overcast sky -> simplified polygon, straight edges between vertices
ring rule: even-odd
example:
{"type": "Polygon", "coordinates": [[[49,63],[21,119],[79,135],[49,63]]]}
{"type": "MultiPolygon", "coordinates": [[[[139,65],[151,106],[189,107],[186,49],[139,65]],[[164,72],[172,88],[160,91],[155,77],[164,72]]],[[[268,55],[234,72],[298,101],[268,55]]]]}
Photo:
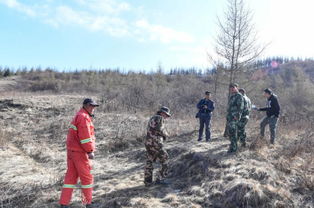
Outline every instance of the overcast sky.
{"type": "MultiPolygon", "coordinates": [[[[217,35],[216,17],[222,14],[227,2],[221,0],[98,0],[0,0],[0,66],[11,66],[16,67],[31,66],[53,67],[60,70],[69,70],[85,68],[114,68],[119,67],[126,70],[149,70],[156,69],[159,63],[167,70],[172,67],[189,67],[194,66],[204,68],[210,66],[205,53],[213,49],[213,38],[217,35]]],[[[272,42],[263,56],[276,56],[313,57],[314,47],[314,31],[312,22],[314,18],[314,0],[246,0],[247,3],[255,15],[255,26],[259,33],[260,42],[272,42]]]]}

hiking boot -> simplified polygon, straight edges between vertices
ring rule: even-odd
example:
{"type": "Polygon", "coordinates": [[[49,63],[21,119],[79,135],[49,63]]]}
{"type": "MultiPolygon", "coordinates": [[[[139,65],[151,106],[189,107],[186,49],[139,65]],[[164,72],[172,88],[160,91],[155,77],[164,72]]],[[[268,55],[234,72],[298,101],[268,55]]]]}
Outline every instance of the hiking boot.
{"type": "Polygon", "coordinates": [[[60,208],[69,208],[69,206],[67,205],[60,205],[60,208]]]}
{"type": "Polygon", "coordinates": [[[236,153],[236,151],[231,149],[230,148],[227,152],[227,154],[232,154],[236,153]]]}
{"type": "Polygon", "coordinates": [[[211,138],[207,139],[206,138],[206,142],[210,142],[211,140],[211,138]]]}
{"type": "Polygon", "coordinates": [[[246,143],[244,141],[241,145],[241,147],[245,148],[246,147],[246,143]]]}
{"type": "Polygon", "coordinates": [[[148,177],[144,179],[144,183],[146,187],[148,187],[152,185],[153,184],[152,177],[148,177]]]}
{"type": "Polygon", "coordinates": [[[159,180],[161,179],[157,179],[155,182],[156,185],[170,185],[171,183],[170,182],[165,180],[166,179],[159,180]]]}
{"type": "Polygon", "coordinates": [[[151,183],[145,182],[145,187],[149,187],[153,185],[152,181],[151,183]]]}
{"type": "Polygon", "coordinates": [[[203,140],[200,138],[196,141],[200,141],[199,142],[203,140]]]}
{"type": "Polygon", "coordinates": [[[86,208],[98,208],[99,207],[99,203],[98,205],[93,203],[89,204],[86,204],[86,208]]]}

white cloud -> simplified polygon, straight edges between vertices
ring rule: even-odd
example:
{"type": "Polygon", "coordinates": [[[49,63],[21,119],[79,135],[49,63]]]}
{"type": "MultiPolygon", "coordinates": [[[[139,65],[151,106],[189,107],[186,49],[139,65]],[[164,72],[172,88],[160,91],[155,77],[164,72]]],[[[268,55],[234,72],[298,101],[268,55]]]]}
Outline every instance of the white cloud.
{"type": "Polygon", "coordinates": [[[179,44],[171,46],[168,48],[170,51],[175,53],[177,58],[179,59],[176,61],[182,64],[182,66],[189,66],[193,67],[194,66],[202,68],[207,68],[212,66],[212,65],[209,60],[208,54],[210,51],[211,46],[211,42],[210,41],[206,39],[201,39],[203,40],[198,40],[198,42],[193,44],[185,45],[179,44]]]}
{"type": "Polygon", "coordinates": [[[95,16],[90,13],[83,11],[78,11],[71,8],[67,6],[60,6],[55,9],[55,13],[46,20],[44,21],[56,27],[67,26],[77,26],[81,27],[90,31],[107,33],[115,37],[123,37],[129,35],[128,26],[126,22],[122,19],[116,17],[100,16],[95,16]]]}
{"type": "Polygon", "coordinates": [[[106,14],[118,14],[122,12],[128,11],[132,8],[131,7],[128,3],[124,2],[118,2],[114,0],[74,0],[82,6],[86,7],[92,10],[105,13],[106,14]]]}
{"type": "Polygon", "coordinates": [[[194,41],[193,37],[187,33],[183,32],[161,25],[149,23],[146,19],[137,20],[137,17],[130,18],[131,15],[136,16],[136,12],[137,10],[127,3],[115,0],[72,0],[75,4],[74,6],[64,5],[55,6],[51,0],[47,0],[41,4],[28,5],[18,2],[18,0],[0,0],[0,2],[11,8],[33,17],[37,16],[42,22],[47,23],[57,28],[64,26],[80,27],[91,31],[102,32],[110,35],[114,37],[132,37],[141,42],[150,41],[157,41],[168,44],[174,42],[189,43],[194,41]],[[122,16],[127,14],[129,18],[127,19],[122,16]],[[134,9],[134,13],[132,14],[132,9],[134,9]]]}
{"type": "Polygon", "coordinates": [[[81,25],[85,25],[89,23],[89,20],[90,18],[86,13],[74,11],[72,8],[65,6],[61,6],[56,8],[56,14],[52,19],[52,21],[55,20],[56,24],[60,25],[62,24],[69,25],[74,24],[81,25]]]}
{"type": "Polygon", "coordinates": [[[183,32],[177,31],[173,29],[161,25],[157,25],[151,24],[146,20],[139,20],[135,22],[136,29],[135,34],[138,35],[144,34],[142,32],[146,33],[146,35],[148,35],[150,40],[157,40],[163,43],[178,42],[180,42],[189,43],[194,41],[194,38],[188,34],[183,32]]]}
{"type": "Polygon", "coordinates": [[[36,12],[30,7],[21,3],[16,0],[0,0],[0,3],[5,4],[7,7],[18,10],[18,11],[23,13],[29,16],[36,16],[36,12]]]}

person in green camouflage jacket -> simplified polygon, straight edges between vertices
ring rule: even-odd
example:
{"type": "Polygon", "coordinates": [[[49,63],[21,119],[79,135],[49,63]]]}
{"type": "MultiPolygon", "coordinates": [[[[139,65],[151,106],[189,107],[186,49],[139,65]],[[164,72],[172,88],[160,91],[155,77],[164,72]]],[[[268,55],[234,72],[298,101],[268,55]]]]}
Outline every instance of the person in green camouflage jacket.
{"type": "Polygon", "coordinates": [[[167,175],[168,167],[168,161],[169,157],[167,152],[163,149],[163,142],[168,135],[164,128],[164,119],[171,117],[170,110],[166,107],[162,107],[149,121],[148,123],[146,141],[145,139],[146,155],[147,156],[144,174],[144,182],[147,187],[153,183],[153,163],[159,160],[161,167],[160,171],[158,172],[156,180],[156,184],[161,184],[165,183],[164,179],[167,175]]]}
{"type": "Polygon", "coordinates": [[[244,100],[243,96],[239,93],[237,84],[230,84],[229,88],[231,95],[229,99],[228,105],[227,116],[227,127],[230,140],[231,143],[229,148],[228,153],[236,152],[238,147],[237,143],[238,139],[237,131],[239,123],[240,120],[244,109],[244,100]]]}
{"type": "Polygon", "coordinates": [[[244,109],[240,120],[238,124],[238,137],[242,145],[242,147],[245,147],[246,145],[246,134],[245,127],[247,124],[249,120],[249,116],[252,109],[252,107],[251,100],[247,97],[246,92],[242,87],[239,91],[242,95],[244,99],[244,109]]]}

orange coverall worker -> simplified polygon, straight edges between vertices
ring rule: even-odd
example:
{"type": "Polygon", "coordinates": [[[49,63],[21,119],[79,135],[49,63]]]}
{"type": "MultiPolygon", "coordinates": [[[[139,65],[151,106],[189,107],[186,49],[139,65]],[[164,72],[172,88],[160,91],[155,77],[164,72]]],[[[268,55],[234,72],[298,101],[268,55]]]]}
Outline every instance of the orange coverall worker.
{"type": "Polygon", "coordinates": [[[73,189],[77,188],[82,188],[83,198],[83,204],[90,204],[92,201],[93,179],[93,175],[91,173],[92,165],[91,167],[91,162],[88,157],[88,153],[95,151],[95,141],[94,126],[92,122],[92,117],[83,107],[76,115],[72,121],[67,135],[67,139],[66,143],[67,147],[67,171],[65,176],[64,183],[61,195],[60,202],[58,202],[62,205],[68,205],[71,200],[73,189]],[[77,185],[78,178],[80,178],[81,186],[79,187],[77,185]]]}

